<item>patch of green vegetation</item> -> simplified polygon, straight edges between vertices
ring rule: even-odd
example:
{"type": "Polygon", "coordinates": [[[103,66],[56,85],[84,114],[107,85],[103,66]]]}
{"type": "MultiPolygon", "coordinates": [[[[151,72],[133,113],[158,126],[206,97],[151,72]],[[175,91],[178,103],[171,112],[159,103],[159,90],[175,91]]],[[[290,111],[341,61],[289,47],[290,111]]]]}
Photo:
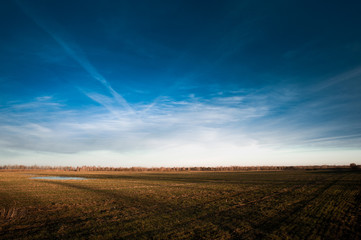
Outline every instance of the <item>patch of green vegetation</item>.
{"type": "Polygon", "coordinates": [[[359,227],[361,223],[360,199],[361,193],[361,174],[357,171],[299,171],[223,172],[57,172],[53,171],[21,172],[0,172],[0,239],[6,239],[361,239],[359,227]],[[29,174],[40,176],[66,176],[91,178],[83,181],[31,179],[29,174]]]}

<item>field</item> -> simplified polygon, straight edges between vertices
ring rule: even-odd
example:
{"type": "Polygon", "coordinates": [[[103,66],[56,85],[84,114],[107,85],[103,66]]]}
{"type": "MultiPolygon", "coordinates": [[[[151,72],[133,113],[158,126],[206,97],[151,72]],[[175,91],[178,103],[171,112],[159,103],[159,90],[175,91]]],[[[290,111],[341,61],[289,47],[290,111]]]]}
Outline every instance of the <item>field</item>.
{"type": "Polygon", "coordinates": [[[227,172],[65,172],[58,171],[0,172],[0,239],[354,239],[361,239],[361,171],[337,171],[333,170],[313,171],[295,170],[293,171],[227,172]],[[31,175],[43,176],[75,176],[92,178],[88,180],[52,180],[30,179],[31,175]]]}

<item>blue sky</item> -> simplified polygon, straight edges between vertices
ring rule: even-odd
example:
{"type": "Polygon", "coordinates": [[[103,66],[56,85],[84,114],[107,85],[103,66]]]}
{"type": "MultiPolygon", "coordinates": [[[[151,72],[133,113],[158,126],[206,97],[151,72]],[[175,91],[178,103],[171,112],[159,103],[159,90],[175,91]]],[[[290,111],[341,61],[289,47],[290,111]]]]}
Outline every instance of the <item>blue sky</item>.
{"type": "Polygon", "coordinates": [[[71,1],[7,0],[0,3],[0,164],[52,165],[153,166],[286,165],[347,164],[354,162],[361,165],[361,89],[361,3],[357,1],[95,1],[71,1]]]}

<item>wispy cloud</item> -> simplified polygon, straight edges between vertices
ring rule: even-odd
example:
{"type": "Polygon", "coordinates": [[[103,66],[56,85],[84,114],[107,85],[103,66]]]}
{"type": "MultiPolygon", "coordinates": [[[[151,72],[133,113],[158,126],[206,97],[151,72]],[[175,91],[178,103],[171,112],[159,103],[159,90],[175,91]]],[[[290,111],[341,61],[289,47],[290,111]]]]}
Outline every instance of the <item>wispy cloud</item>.
{"type": "MultiPolygon", "coordinates": [[[[91,152],[106,153],[113,158],[113,165],[117,164],[116,158],[123,159],[123,164],[157,165],[157,161],[150,163],[147,159],[159,159],[173,158],[190,165],[196,158],[198,164],[209,164],[216,165],[216,159],[224,159],[223,163],[236,164],[237,157],[256,160],[261,164],[267,164],[268,158],[276,159],[275,151],[283,151],[289,149],[299,149],[306,152],[312,149],[359,149],[361,142],[361,127],[354,124],[342,125],[335,118],[318,125],[312,118],[321,118],[329,114],[334,110],[325,108],[330,103],[331,99],[318,99],[318,103],[308,102],[297,102],[298,95],[303,93],[290,89],[259,90],[243,92],[238,90],[231,96],[217,96],[213,98],[190,97],[178,101],[168,97],[159,98],[158,103],[147,111],[139,111],[136,118],[124,108],[116,108],[114,98],[94,93],[87,93],[90,98],[106,107],[89,107],[75,111],[69,110],[63,105],[56,103],[56,98],[44,96],[36,97],[33,102],[23,103],[9,103],[7,107],[0,109],[0,150],[8,152],[12,149],[56,154],[72,154],[72,156],[87,156],[91,152]],[[317,113],[321,116],[308,116],[308,112],[317,113]],[[289,93],[287,97],[278,93],[289,93]],[[126,160],[127,156],[132,162],[126,160]]],[[[147,109],[147,104],[139,103],[134,105],[134,109],[147,109]]],[[[175,165],[171,160],[167,165],[175,165]]]]}
{"type": "MultiPolygon", "coordinates": [[[[1,111],[8,114],[0,118],[2,135],[1,139],[7,142],[6,146],[53,152],[74,152],[96,150],[106,150],[120,152],[130,152],[141,149],[145,150],[162,148],[166,146],[194,144],[199,145],[216,145],[222,142],[232,145],[247,146],[254,144],[261,146],[280,148],[295,146],[325,146],[335,139],[339,142],[338,147],[356,146],[360,144],[361,135],[350,132],[349,136],[344,134],[349,126],[338,125],[338,121],[330,121],[325,124],[317,125],[310,123],[306,111],[317,112],[317,106],[312,107],[308,104],[298,106],[280,115],[274,115],[275,110],[287,102],[281,97],[277,99],[272,97],[269,105],[266,97],[260,96],[256,99],[252,94],[239,96],[208,99],[188,100],[176,101],[169,98],[164,98],[155,106],[147,112],[140,111],[137,118],[124,109],[113,108],[114,99],[98,94],[89,94],[89,97],[107,107],[110,112],[99,111],[97,107],[87,108],[76,112],[63,109],[61,105],[50,101],[53,99],[37,98],[35,102],[13,104],[1,111]],[[26,111],[18,112],[19,108],[27,108],[26,111]],[[45,103],[47,107],[43,109],[45,103]]],[[[148,105],[136,104],[136,109],[145,109],[148,105]]]]}
{"type": "Polygon", "coordinates": [[[51,36],[64,50],[70,57],[74,60],[87,72],[96,80],[102,84],[114,98],[118,103],[121,106],[129,111],[133,111],[131,107],[121,94],[115,91],[111,85],[99,71],[91,64],[86,55],[82,50],[69,36],[61,25],[57,23],[52,19],[46,18],[35,9],[31,4],[24,2],[20,0],[16,0],[18,6],[22,9],[24,13],[30,17],[37,25],[51,36]]]}
{"type": "Polygon", "coordinates": [[[355,80],[359,82],[361,78],[361,66],[359,66],[355,68],[339,74],[335,76],[329,78],[320,83],[314,87],[314,90],[318,91],[323,90],[327,88],[331,87],[337,84],[343,83],[347,81],[350,81],[355,80]]]}
{"type": "Polygon", "coordinates": [[[47,101],[52,99],[54,97],[50,96],[39,96],[41,97],[37,97],[36,100],[39,101],[47,101]]]}

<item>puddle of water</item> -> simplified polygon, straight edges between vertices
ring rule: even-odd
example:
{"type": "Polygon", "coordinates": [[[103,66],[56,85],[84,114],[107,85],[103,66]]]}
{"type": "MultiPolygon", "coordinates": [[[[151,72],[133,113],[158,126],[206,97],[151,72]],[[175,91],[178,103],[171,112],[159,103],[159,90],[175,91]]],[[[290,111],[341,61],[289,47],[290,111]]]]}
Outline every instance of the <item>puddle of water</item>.
{"type": "Polygon", "coordinates": [[[33,177],[30,179],[39,179],[54,180],[87,180],[87,178],[77,177],[69,177],[53,176],[44,176],[40,177],[33,177]]]}

